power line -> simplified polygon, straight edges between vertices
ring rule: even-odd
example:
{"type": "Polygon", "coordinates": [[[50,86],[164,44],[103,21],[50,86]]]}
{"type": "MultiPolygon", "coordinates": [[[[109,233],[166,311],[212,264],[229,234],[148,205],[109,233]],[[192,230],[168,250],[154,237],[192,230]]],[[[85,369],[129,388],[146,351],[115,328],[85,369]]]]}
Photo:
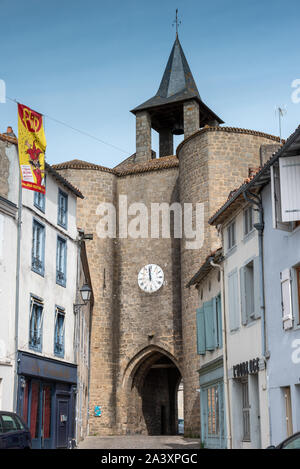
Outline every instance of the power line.
{"type": "MultiPolygon", "coordinates": [[[[50,116],[41,112],[40,113],[45,117],[53,121],[70,129],[95,140],[103,144],[111,147],[117,150],[127,154],[130,155],[131,153],[123,149],[105,141],[87,132],[74,127],[64,122],[50,116]]],[[[17,104],[19,104],[19,102],[15,99],[9,98],[11,97],[6,96],[7,99],[17,104]]]]}

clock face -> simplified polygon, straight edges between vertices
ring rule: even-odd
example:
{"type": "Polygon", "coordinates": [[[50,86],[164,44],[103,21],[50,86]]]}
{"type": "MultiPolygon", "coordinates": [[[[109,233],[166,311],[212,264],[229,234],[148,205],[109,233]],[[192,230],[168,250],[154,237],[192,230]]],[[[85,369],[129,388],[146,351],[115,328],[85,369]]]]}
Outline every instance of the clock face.
{"type": "Polygon", "coordinates": [[[160,266],[153,264],[148,264],[141,269],[138,275],[138,284],[141,289],[147,293],[151,293],[156,291],[160,289],[163,284],[164,280],[164,275],[163,271],[160,266]]]}

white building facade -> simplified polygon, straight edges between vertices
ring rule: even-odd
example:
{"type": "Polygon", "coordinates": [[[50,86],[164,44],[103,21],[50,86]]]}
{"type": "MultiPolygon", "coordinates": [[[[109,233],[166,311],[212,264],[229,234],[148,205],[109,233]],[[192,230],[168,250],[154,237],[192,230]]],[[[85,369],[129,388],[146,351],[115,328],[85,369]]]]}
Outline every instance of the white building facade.
{"type": "Polygon", "coordinates": [[[81,306],[76,309],[74,305],[83,302],[78,300],[80,273],[80,258],[81,250],[76,223],[76,206],[78,197],[83,198],[81,193],[46,163],[46,195],[23,189],[19,200],[19,166],[16,140],[2,134],[0,152],[2,167],[7,165],[7,171],[0,176],[7,181],[6,201],[3,196],[1,206],[10,204],[11,214],[0,212],[0,240],[3,246],[0,270],[0,275],[6,278],[1,286],[1,296],[6,286],[6,303],[1,303],[1,316],[2,354],[0,360],[0,379],[2,394],[1,408],[18,412],[28,424],[32,437],[33,448],[63,448],[73,446],[76,436],[81,432],[76,428],[77,364],[81,349],[76,342],[89,335],[89,325],[82,320],[81,306]],[[18,235],[18,214],[19,218],[20,237],[18,235]],[[16,212],[21,200],[21,211],[16,212]],[[9,259],[5,259],[6,252],[9,259]]]}
{"type": "Polygon", "coordinates": [[[254,226],[259,221],[256,207],[249,199],[245,200],[243,186],[240,192],[236,191],[233,195],[215,215],[211,218],[210,223],[218,226],[222,239],[224,259],[222,263],[224,277],[223,290],[225,308],[227,367],[226,373],[228,377],[228,405],[229,423],[228,427],[230,446],[235,449],[244,449],[265,448],[269,443],[269,422],[266,371],[266,360],[264,352],[264,324],[262,320],[261,301],[261,284],[259,236],[258,231],[254,226]]]}

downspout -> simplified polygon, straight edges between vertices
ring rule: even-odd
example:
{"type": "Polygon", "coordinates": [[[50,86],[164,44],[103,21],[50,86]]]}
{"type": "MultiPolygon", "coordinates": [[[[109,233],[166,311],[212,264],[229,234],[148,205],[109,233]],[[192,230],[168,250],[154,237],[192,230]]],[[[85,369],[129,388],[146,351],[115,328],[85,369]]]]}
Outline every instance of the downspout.
{"type": "MultiPolygon", "coordinates": [[[[257,207],[256,209],[259,214],[259,223],[254,224],[254,228],[258,231],[259,251],[259,264],[260,286],[260,301],[261,323],[261,337],[263,358],[265,366],[266,379],[267,381],[267,360],[269,357],[269,353],[267,350],[266,318],[265,315],[265,299],[264,276],[263,249],[263,240],[264,222],[264,218],[262,202],[261,196],[245,191],[243,194],[245,200],[249,202],[253,205],[257,207]]],[[[271,423],[270,408],[269,411],[269,433],[270,443],[272,440],[272,428],[271,423]]]]}
{"type": "Polygon", "coordinates": [[[260,287],[260,306],[261,320],[262,324],[261,331],[262,351],[264,360],[266,365],[267,354],[266,345],[266,332],[265,309],[265,302],[264,279],[263,252],[263,238],[264,222],[262,202],[260,197],[252,193],[248,193],[246,190],[243,194],[246,201],[257,207],[256,209],[259,213],[259,223],[254,224],[254,228],[258,231],[259,251],[259,265],[260,287]],[[248,196],[250,195],[256,199],[256,200],[248,196]]]}
{"type": "Polygon", "coordinates": [[[16,413],[18,409],[17,395],[18,387],[18,345],[19,311],[20,282],[20,265],[21,243],[21,236],[22,214],[22,189],[21,178],[19,175],[19,185],[18,204],[17,227],[17,249],[16,272],[16,279],[15,302],[15,327],[14,348],[15,352],[14,357],[14,367],[15,365],[14,374],[13,402],[13,409],[16,413]]]}
{"type": "Polygon", "coordinates": [[[226,419],[227,435],[227,448],[232,449],[231,412],[229,394],[228,368],[227,365],[227,335],[226,333],[227,329],[226,325],[225,306],[225,293],[224,270],[221,265],[215,263],[211,259],[210,264],[211,266],[219,269],[221,277],[221,292],[222,314],[222,332],[223,346],[224,376],[225,398],[226,419]]]}

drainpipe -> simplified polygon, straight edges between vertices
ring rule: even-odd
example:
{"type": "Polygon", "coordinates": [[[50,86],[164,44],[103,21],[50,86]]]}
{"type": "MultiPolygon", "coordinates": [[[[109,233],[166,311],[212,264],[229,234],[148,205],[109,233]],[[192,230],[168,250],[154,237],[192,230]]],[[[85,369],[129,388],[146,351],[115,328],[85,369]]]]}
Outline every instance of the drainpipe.
{"type": "Polygon", "coordinates": [[[213,262],[213,260],[210,260],[210,265],[215,268],[219,269],[221,277],[221,292],[222,314],[222,328],[223,350],[224,372],[225,401],[226,416],[227,438],[227,448],[232,449],[231,414],[230,402],[229,395],[228,367],[227,366],[227,336],[226,332],[227,330],[226,326],[225,305],[225,289],[224,274],[224,270],[222,266],[213,262]]]}
{"type": "MultiPolygon", "coordinates": [[[[260,286],[260,300],[261,322],[261,335],[262,349],[263,359],[265,364],[265,368],[266,378],[267,380],[267,360],[270,356],[267,350],[266,318],[265,315],[265,299],[264,276],[263,249],[263,240],[264,222],[264,218],[262,202],[261,196],[245,191],[243,194],[245,200],[255,206],[259,214],[259,223],[254,224],[254,228],[258,231],[259,251],[259,264],[260,286]]],[[[270,408],[269,411],[269,436],[271,442],[272,440],[272,429],[270,415],[270,408]]]]}
{"type": "Polygon", "coordinates": [[[21,242],[21,236],[22,214],[22,189],[21,178],[19,175],[19,185],[18,204],[17,227],[17,249],[16,272],[16,279],[15,302],[15,327],[14,348],[15,352],[14,357],[14,367],[15,365],[14,374],[13,401],[13,408],[14,412],[17,412],[18,403],[17,401],[18,379],[18,338],[19,316],[19,307],[20,285],[20,264],[21,242]]]}
{"type": "Polygon", "coordinates": [[[267,355],[266,344],[266,332],[265,309],[265,302],[264,279],[263,252],[263,234],[264,226],[263,213],[263,209],[262,205],[261,198],[255,194],[246,192],[243,193],[243,194],[246,201],[257,207],[256,209],[259,213],[259,223],[254,224],[254,228],[258,231],[259,251],[259,265],[260,287],[260,301],[261,323],[261,332],[262,348],[263,358],[266,364],[267,355]],[[251,197],[248,196],[251,195],[251,197]]]}

